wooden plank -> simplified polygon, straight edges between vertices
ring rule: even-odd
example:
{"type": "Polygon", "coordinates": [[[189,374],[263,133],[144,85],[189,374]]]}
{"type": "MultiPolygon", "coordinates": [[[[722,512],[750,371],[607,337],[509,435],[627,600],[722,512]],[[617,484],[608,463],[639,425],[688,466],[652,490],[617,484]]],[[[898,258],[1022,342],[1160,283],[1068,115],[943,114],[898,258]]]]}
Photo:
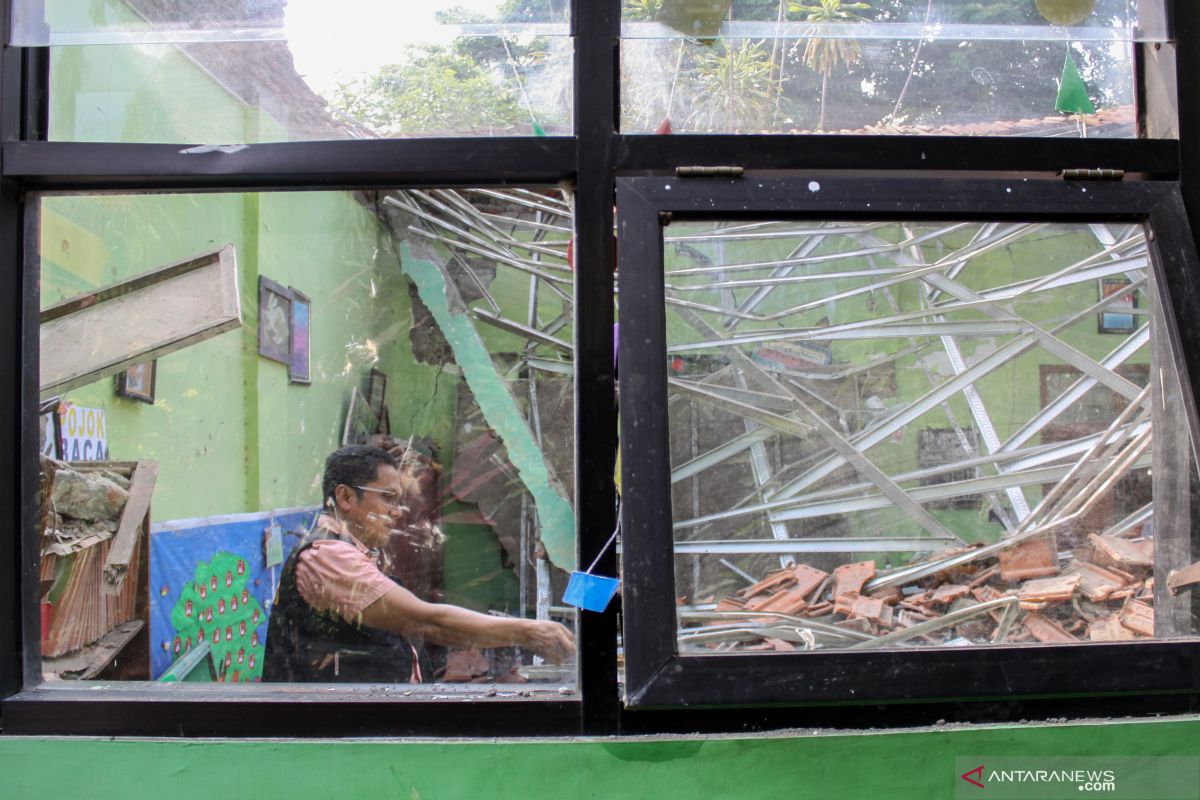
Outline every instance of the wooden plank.
{"type": "Polygon", "coordinates": [[[138,362],[153,360],[242,325],[234,247],[229,244],[218,251],[182,261],[70,299],[42,311],[40,318],[40,386],[43,399],[118,373],[138,362]]]}
{"type": "Polygon", "coordinates": [[[115,627],[94,643],[57,658],[43,658],[43,672],[57,675],[62,678],[76,680],[89,680],[96,677],[114,660],[145,625],[142,620],[130,620],[115,627]]]}
{"type": "Polygon", "coordinates": [[[140,530],[147,527],[146,523],[158,472],[158,461],[138,461],[133,473],[129,493],[103,571],[104,580],[102,590],[104,594],[112,595],[119,593],[133,555],[140,530]]]}

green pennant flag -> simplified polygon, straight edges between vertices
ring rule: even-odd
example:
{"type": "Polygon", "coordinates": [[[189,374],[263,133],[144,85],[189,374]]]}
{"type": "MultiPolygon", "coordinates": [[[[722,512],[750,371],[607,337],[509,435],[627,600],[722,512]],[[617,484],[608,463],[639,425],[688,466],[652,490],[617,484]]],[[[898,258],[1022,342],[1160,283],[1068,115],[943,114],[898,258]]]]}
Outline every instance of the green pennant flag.
{"type": "Polygon", "coordinates": [[[537,121],[533,121],[532,126],[533,135],[536,137],[546,137],[547,135],[545,131],[542,127],[537,121]]]}
{"type": "Polygon", "coordinates": [[[1089,97],[1086,86],[1069,51],[1065,58],[1061,80],[1055,106],[1056,111],[1067,113],[1094,114],[1095,108],[1089,97]]]}

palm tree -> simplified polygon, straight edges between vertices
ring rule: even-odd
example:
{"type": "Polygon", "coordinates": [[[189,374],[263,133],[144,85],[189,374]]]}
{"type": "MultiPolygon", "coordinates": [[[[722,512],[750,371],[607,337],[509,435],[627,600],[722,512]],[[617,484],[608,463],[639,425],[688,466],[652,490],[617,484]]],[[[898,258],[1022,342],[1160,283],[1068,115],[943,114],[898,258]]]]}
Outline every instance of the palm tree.
{"type": "MultiPolygon", "coordinates": [[[[824,129],[828,79],[840,61],[848,69],[861,61],[861,47],[856,39],[842,39],[820,38],[810,35],[807,40],[803,56],[804,64],[822,76],[818,130],[824,129]]],[[[819,0],[815,3],[789,2],[789,12],[805,14],[805,21],[816,24],[836,22],[865,22],[866,18],[854,12],[869,9],[869,4],[862,2],[844,2],[840,0],[819,0]]]]}

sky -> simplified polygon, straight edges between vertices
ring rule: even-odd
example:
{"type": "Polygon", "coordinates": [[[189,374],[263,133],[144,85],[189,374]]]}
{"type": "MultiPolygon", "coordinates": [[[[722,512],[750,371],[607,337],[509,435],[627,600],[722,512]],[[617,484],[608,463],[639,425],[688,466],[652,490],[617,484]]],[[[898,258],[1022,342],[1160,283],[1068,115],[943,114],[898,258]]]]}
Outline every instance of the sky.
{"type": "Polygon", "coordinates": [[[288,0],[285,9],[285,29],[298,72],[306,77],[310,86],[319,93],[330,96],[336,85],[376,71],[383,65],[396,62],[405,45],[419,42],[446,43],[449,39],[436,23],[434,15],[437,11],[459,6],[471,11],[491,13],[499,6],[501,0],[393,0],[387,3],[376,0],[288,0]]]}

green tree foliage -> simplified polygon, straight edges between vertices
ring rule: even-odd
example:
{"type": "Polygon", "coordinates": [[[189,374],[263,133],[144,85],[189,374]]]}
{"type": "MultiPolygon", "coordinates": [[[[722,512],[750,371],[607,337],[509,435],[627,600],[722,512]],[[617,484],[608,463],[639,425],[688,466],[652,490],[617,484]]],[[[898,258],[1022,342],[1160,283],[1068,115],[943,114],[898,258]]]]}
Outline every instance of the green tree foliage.
{"type": "Polygon", "coordinates": [[[379,72],[357,83],[340,86],[335,95],[334,105],[382,135],[398,135],[440,132],[499,133],[510,130],[527,118],[512,91],[497,83],[478,61],[462,52],[441,46],[421,45],[407,47],[403,63],[384,66],[379,72]]]}
{"type": "MultiPolygon", "coordinates": [[[[736,40],[629,40],[624,44],[622,89],[627,130],[654,129],[665,115],[673,118],[674,130],[767,130],[860,128],[883,123],[910,127],[1054,117],[1057,83],[1068,48],[1097,109],[1131,102],[1132,60],[1116,46],[1041,40],[1037,37],[977,40],[859,37],[835,39],[806,38],[796,25],[836,22],[1025,26],[1050,33],[1050,26],[1033,0],[782,0],[785,18],[800,38],[736,40]]],[[[731,0],[728,21],[774,22],[780,19],[781,0],[731,0]]],[[[1108,25],[1130,13],[1127,0],[1095,0],[1095,8],[1079,25],[1108,25]]],[[[657,19],[661,0],[623,0],[624,19],[634,22],[657,19]]]]}
{"type": "Polygon", "coordinates": [[[697,122],[702,127],[717,127],[729,129],[763,128],[770,106],[770,95],[768,89],[770,63],[765,43],[746,40],[727,41],[722,40],[700,56],[694,72],[695,87],[693,109],[688,122],[697,122]]]}
{"type": "MultiPolygon", "coordinates": [[[[802,58],[807,67],[821,75],[820,109],[817,125],[818,130],[824,129],[828,86],[829,79],[840,62],[848,71],[861,61],[862,48],[856,39],[836,39],[808,37],[802,58]]],[[[866,17],[856,13],[870,9],[869,4],[862,2],[847,3],[840,0],[820,0],[816,3],[789,2],[788,12],[802,14],[806,21],[814,23],[841,23],[866,21],[866,17]]]]}

